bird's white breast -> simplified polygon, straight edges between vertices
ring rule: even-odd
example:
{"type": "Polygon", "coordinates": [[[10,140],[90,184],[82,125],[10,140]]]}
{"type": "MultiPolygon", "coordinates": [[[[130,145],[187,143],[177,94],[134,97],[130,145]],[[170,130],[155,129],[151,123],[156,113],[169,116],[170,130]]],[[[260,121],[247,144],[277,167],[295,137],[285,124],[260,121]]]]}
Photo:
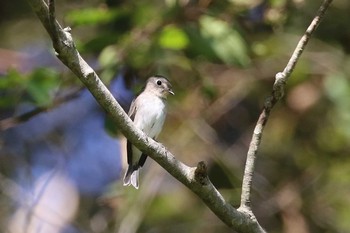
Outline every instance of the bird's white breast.
{"type": "Polygon", "coordinates": [[[166,114],[166,106],[165,101],[157,96],[153,95],[145,94],[141,94],[138,98],[139,100],[137,101],[136,110],[134,121],[137,127],[144,131],[148,136],[152,138],[156,138],[160,132],[163,126],[166,114]]]}

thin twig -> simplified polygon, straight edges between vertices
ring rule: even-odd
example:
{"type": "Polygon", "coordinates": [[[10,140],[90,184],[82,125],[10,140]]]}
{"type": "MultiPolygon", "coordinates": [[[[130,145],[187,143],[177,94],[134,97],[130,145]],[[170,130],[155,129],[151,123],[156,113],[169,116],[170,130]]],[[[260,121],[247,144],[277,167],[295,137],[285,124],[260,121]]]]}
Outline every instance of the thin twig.
{"type": "Polygon", "coordinates": [[[260,115],[253,133],[250,145],[248,150],[242,186],[241,203],[239,210],[247,209],[247,211],[251,211],[251,192],[253,175],[255,168],[255,164],[257,152],[260,144],[264,128],[269,118],[270,113],[275,104],[283,97],[286,83],[306,46],[311,37],[311,36],[319,25],[325,13],[332,1],[333,0],[324,0],[316,15],[307,29],[303,36],[298,43],[287,65],[283,71],[276,74],[272,92],[270,96],[265,100],[264,106],[261,114],[260,115]]]}

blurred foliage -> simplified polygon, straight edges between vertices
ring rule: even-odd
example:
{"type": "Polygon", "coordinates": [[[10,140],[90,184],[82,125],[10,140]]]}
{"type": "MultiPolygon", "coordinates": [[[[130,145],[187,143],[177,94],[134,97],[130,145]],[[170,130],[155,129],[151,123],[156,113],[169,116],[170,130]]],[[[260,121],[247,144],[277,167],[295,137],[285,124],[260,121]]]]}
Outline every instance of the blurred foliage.
{"type": "Polygon", "coordinates": [[[187,36],[184,32],[184,31],[174,26],[170,25],[168,25],[163,29],[161,34],[159,38],[159,45],[164,48],[172,49],[177,50],[183,49],[188,46],[189,40],[187,36]]]}
{"type": "MultiPolygon", "coordinates": [[[[202,159],[208,163],[211,180],[234,206],[238,206],[241,182],[247,150],[252,132],[264,100],[271,90],[275,74],[284,68],[295,46],[318,9],[320,1],[290,0],[250,1],[232,0],[215,1],[207,0],[125,1],[99,0],[87,1],[56,1],[59,21],[65,26],[71,26],[74,39],[83,55],[98,71],[102,79],[107,83],[122,69],[127,69],[138,80],[136,84],[129,80],[128,87],[140,86],[149,75],[156,73],[168,77],[173,84],[177,96],[170,98],[169,115],[159,141],[166,145],[183,163],[193,166],[202,159]]],[[[261,225],[270,232],[302,233],[313,232],[349,232],[350,201],[349,196],[350,142],[350,68],[350,29],[347,25],[350,19],[350,1],[340,0],[334,2],[296,67],[288,84],[285,98],[272,111],[259,151],[254,185],[253,208],[261,225]]],[[[119,181],[100,197],[100,203],[93,197],[81,193],[81,201],[74,225],[81,232],[231,232],[190,192],[171,177],[150,159],[142,171],[141,188],[137,191],[122,187],[119,181]]],[[[0,51],[2,64],[9,64],[5,70],[1,64],[0,95],[2,117],[9,116],[8,111],[29,101],[37,106],[50,105],[54,95],[60,88],[62,75],[68,72],[56,66],[34,67],[29,71],[20,66],[24,61],[17,56],[3,55],[5,51],[0,51]]],[[[51,51],[49,39],[38,20],[31,13],[25,2],[18,8],[12,8],[8,1],[0,11],[1,48],[29,55],[38,44],[51,51]]],[[[11,179],[11,169],[15,169],[16,163],[3,158],[2,172],[11,179]]],[[[0,214],[0,219],[6,219],[11,209],[5,204],[8,197],[4,196],[0,203],[7,211],[0,214]]],[[[75,81],[64,80],[64,86],[77,85],[75,81]]],[[[41,64],[47,59],[39,57],[37,62],[41,64]]],[[[5,220],[0,220],[1,227],[6,228],[5,220]]]]}
{"type": "Polygon", "coordinates": [[[12,107],[20,102],[28,101],[32,103],[37,106],[49,106],[52,102],[55,92],[59,86],[59,77],[58,72],[52,69],[40,68],[35,70],[31,73],[27,75],[23,75],[15,70],[9,70],[9,72],[1,78],[0,83],[0,92],[3,97],[2,98],[0,103],[2,108],[8,108],[12,107]]]}

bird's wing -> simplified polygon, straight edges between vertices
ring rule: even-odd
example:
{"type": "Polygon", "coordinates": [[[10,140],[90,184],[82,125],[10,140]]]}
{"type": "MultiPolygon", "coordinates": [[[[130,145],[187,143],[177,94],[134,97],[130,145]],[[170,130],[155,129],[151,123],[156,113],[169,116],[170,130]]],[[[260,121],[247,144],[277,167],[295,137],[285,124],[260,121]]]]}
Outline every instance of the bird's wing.
{"type": "MultiPolygon", "coordinates": [[[[128,164],[132,166],[133,164],[134,163],[138,161],[132,161],[133,159],[133,147],[130,141],[128,139],[127,142],[127,160],[128,164]]],[[[136,99],[132,101],[128,114],[128,115],[133,122],[136,114],[136,111],[137,107],[135,103],[136,103],[136,99]]],[[[138,162],[138,166],[141,167],[143,166],[148,156],[145,154],[143,152],[138,162]]]]}
{"type": "Polygon", "coordinates": [[[135,98],[132,102],[129,110],[128,115],[131,119],[133,121],[135,117],[136,110],[136,106],[135,101],[136,103],[135,99],[136,100],[135,98]]]}
{"type": "MultiPolygon", "coordinates": [[[[127,161],[129,165],[132,165],[133,163],[132,159],[133,155],[132,157],[133,152],[132,149],[132,145],[130,141],[128,139],[127,142],[127,161]]],[[[128,114],[128,115],[133,122],[135,117],[136,111],[136,105],[135,103],[136,97],[132,102],[130,106],[130,108],[128,114]]]]}

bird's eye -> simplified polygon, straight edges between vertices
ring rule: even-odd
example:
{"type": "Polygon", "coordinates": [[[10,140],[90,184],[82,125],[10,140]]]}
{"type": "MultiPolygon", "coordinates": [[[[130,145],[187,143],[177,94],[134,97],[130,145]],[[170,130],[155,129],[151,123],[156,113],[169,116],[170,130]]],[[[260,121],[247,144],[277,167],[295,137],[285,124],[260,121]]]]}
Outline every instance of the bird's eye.
{"type": "Polygon", "coordinates": [[[157,86],[158,84],[159,86],[163,83],[159,80],[157,80],[156,84],[157,82],[157,86]]]}

